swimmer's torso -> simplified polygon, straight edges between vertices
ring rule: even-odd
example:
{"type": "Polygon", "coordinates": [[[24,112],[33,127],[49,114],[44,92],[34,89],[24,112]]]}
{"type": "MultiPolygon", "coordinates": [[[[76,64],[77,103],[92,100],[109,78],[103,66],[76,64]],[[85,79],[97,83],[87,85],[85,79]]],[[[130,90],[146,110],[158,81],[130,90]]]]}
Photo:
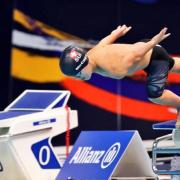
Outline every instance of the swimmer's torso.
{"type": "Polygon", "coordinates": [[[127,75],[130,75],[139,70],[143,69],[149,64],[150,56],[151,56],[152,50],[147,53],[142,59],[135,62],[132,61],[128,63],[124,57],[129,53],[130,53],[133,47],[133,44],[109,44],[111,45],[100,46],[96,46],[87,53],[89,58],[95,63],[97,68],[96,67],[95,72],[104,76],[120,79],[127,75]]]}

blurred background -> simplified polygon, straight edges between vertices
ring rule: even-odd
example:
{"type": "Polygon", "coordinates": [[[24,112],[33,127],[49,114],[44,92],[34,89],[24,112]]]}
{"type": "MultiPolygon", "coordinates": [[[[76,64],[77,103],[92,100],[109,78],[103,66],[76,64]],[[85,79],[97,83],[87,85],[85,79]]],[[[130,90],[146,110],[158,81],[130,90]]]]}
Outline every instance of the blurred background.
{"type": "MultiPolygon", "coordinates": [[[[79,118],[79,127],[71,132],[71,143],[74,143],[81,130],[126,130],[137,129],[144,140],[149,139],[153,139],[161,134],[167,134],[167,132],[157,132],[152,130],[152,124],[176,118],[176,110],[170,107],[156,105],[148,101],[146,91],[146,75],[143,71],[137,72],[134,76],[127,77],[122,80],[117,80],[103,77],[95,74],[90,81],[84,82],[65,77],[59,70],[59,57],[63,49],[70,44],[75,44],[87,49],[92,48],[95,44],[119,25],[125,24],[132,27],[132,30],[124,37],[118,40],[116,43],[134,43],[145,38],[150,38],[157,33],[162,28],[166,26],[172,34],[169,38],[162,43],[162,44],[172,56],[176,56],[180,55],[180,22],[178,18],[180,15],[180,1],[176,0],[115,0],[107,1],[101,0],[97,1],[71,0],[38,0],[0,0],[0,7],[0,74],[1,72],[0,81],[1,86],[0,95],[0,108],[2,110],[25,89],[39,89],[70,90],[72,94],[68,105],[73,109],[78,110],[79,118]]],[[[180,96],[180,75],[170,73],[168,81],[167,87],[180,96]]],[[[64,142],[60,137],[56,137],[53,142],[55,145],[64,142]]]]}

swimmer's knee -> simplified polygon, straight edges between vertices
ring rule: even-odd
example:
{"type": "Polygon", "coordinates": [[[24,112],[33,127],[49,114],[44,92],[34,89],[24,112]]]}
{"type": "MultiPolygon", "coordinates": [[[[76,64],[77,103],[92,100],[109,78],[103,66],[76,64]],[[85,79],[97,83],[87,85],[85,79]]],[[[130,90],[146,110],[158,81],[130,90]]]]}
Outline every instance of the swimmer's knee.
{"type": "Polygon", "coordinates": [[[148,100],[156,104],[161,104],[162,102],[163,97],[162,99],[163,93],[163,91],[162,91],[160,92],[159,92],[157,96],[149,97],[148,96],[148,100]]]}
{"type": "Polygon", "coordinates": [[[155,102],[159,100],[160,98],[161,100],[162,93],[163,95],[164,87],[154,86],[148,86],[147,93],[148,91],[148,99],[153,102],[155,102]]]}
{"type": "Polygon", "coordinates": [[[160,97],[154,98],[148,97],[148,100],[154,103],[159,104],[161,99],[162,95],[160,97]]]}

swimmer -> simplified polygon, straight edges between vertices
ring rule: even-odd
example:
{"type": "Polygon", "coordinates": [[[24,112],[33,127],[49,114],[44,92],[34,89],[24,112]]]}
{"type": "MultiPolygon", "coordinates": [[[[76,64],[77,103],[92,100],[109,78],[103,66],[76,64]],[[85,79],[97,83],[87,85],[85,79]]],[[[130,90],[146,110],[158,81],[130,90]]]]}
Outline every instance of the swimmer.
{"type": "Polygon", "coordinates": [[[117,39],[123,36],[132,29],[124,24],[123,26],[119,26],[114,30],[108,36],[104,38],[95,46],[87,52],[79,47],[70,46],[66,48],[62,53],[60,64],[60,69],[65,75],[69,76],[83,80],[89,80],[94,72],[95,73],[108,77],[117,79],[121,79],[129,75],[131,75],[140,70],[144,70],[147,74],[147,89],[148,99],[154,103],[162,105],[171,106],[177,108],[177,120],[176,127],[180,128],[180,97],[171,91],[166,89],[167,78],[169,72],[180,73],[180,58],[172,58],[168,53],[159,43],[171,35],[167,31],[167,27],[163,28],[160,32],[151,39],[147,40],[143,40],[139,42],[132,44],[120,44],[114,43],[117,39]]]}

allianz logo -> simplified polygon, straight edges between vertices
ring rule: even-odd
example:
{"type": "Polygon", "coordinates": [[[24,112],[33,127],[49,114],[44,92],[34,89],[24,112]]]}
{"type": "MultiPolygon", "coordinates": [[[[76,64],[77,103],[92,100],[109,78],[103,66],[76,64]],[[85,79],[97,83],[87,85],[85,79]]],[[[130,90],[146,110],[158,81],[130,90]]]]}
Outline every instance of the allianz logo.
{"type": "Polygon", "coordinates": [[[108,150],[94,150],[92,146],[82,147],[78,147],[77,151],[75,153],[71,159],[70,158],[69,164],[100,164],[101,168],[104,169],[111,165],[113,161],[114,161],[118,154],[121,146],[119,142],[115,142],[108,150]]]}

